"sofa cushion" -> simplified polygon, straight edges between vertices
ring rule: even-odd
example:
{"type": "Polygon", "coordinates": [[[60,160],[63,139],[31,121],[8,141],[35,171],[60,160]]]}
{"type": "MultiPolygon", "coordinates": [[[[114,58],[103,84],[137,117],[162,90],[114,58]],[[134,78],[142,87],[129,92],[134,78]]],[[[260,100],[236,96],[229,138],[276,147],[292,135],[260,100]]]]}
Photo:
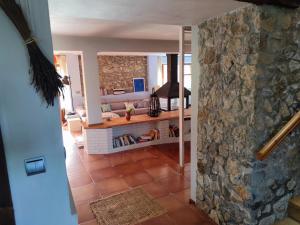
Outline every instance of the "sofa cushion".
{"type": "Polygon", "coordinates": [[[101,104],[101,108],[102,112],[111,112],[112,108],[111,110],[111,105],[109,104],[101,104]]]}
{"type": "Polygon", "coordinates": [[[111,103],[111,108],[113,111],[116,110],[126,109],[125,104],[123,102],[120,102],[116,103],[111,103]]]}
{"type": "Polygon", "coordinates": [[[149,101],[147,100],[142,100],[144,101],[140,101],[136,102],[136,108],[148,108],[149,106],[149,101]]]}
{"type": "Polygon", "coordinates": [[[115,113],[122,117],[125,116],[125,112],[127,111],[124,110],[116,110],[112,112],[115,113]]]}
{"type": "Polygon", "coordinates": [[[105,118],[103,119],[108,118],[119,118],[120,117],[117,113],[111,112],[106,112],[102,113],[102,118],[105,118]]]}
{"type": "Polygon", "coordinates": [[[140,101],[134,101],[133,104],[135,108],[138,108],[138,102],[140,101]]]}

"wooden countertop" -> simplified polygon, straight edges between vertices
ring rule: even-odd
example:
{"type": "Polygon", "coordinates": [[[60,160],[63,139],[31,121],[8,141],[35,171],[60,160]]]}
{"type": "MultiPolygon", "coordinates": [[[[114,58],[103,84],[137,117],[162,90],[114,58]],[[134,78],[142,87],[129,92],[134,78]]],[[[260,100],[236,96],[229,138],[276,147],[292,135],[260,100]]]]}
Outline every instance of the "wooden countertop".
{"type": "MultiPolygon", "coordinates": [[[[172,111],[168,112],[161,112],[161,114],[157,117],[151,117],[145,114],[141,115],[135,115],[131,116],[131,120],[127,121],[125,117],[116,118],[112,118],[110,121],[106,121],[106,119],[103,123],[99,124],[87,125],[88,124],[84,123],[83,124],[84,129],[105,129],[115,127],[130,125],[135,124],[153,122],[175,119],[179,118],[179,111],[172,111]]],[[[191,117],[191,108],[187,109],[185,109],[185,119],[190,119],[191,117]]]]}

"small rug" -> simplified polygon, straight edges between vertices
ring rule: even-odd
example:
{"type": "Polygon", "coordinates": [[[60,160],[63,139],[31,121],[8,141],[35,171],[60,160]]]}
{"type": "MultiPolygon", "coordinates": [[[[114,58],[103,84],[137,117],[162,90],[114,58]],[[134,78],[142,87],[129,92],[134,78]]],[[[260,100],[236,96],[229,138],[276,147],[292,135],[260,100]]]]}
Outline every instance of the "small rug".
{"type": "Polygon", "coordinates": [[[134,225],[139,223],[161,215],[168,212],[158,204],[155,200],[151,199],[149,195],[141,188],[138,188],[103,199],[98,200],[91,203],[90,204],[92,211],[96,217],[97,221],[99,225],[134,225]]]}

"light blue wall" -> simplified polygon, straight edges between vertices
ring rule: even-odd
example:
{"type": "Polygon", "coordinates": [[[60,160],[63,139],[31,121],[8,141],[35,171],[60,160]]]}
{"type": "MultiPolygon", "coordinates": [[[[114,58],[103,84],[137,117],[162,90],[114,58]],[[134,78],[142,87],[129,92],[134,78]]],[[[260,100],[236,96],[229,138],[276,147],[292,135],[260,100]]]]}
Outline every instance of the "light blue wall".
{"type": "MultiPolygon", "coordinates": [[[[4,142],[13,201],[17,225],[72,225],[77,224],[77,220],[76,215],[71,215],[69,195],[65,165],[61,131],[60,129],[58,105],[48,108],[41,102],[41,98],[35,92],[33,88],[30,84],[29,65],[28,56],[23,41],[13,25],[0,9],[0,121],[4,142]],[[45,156],[46,160],[46,173],[29,177],[27,177],[24,168],[24,160],[35,156],[45,156]]],[[[52,45],[49,24],[47,0],[20,0],[22,5],[30,19],[34,34],[43,50],[51,59],[52,55],[52,45]]]]}

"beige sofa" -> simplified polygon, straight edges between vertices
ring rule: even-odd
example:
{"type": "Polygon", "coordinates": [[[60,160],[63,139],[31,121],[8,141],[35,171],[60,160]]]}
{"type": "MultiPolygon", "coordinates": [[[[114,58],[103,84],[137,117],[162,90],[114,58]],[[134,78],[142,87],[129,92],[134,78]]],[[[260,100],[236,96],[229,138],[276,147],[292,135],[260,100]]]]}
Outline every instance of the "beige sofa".
{"type": "MultiPolygon", "coordinates": [[[[148,112],[148,104],[149,106],[148,100],[139,100],[138,101],[134,101],[130,102],[133,103],[134,107],[133,115],[147,114],[148,112]]],[[[125,116],[126,110],[125,102],[114,102],[112,103],[107,103],[105,104],[110,104],[111,108],[111,111],[109,112],[115,113],[122,117],[123,116],[125,116]]]]}
{"type": "Polygon", "coordinates": [[[147,92],[140,92],[136,93],[130,93],[119,95],[113,95],[101,96],[101,104],[109,104],[111,109],[111,111],[110,112],[118,114],[120,116],[125,116],[126,111],[126,107],[125,103],[133,103],[134,107],[134,111],[133,114],[135,115],[146,114],[148,113],[149,103],[150,94],[147,92]]]}

